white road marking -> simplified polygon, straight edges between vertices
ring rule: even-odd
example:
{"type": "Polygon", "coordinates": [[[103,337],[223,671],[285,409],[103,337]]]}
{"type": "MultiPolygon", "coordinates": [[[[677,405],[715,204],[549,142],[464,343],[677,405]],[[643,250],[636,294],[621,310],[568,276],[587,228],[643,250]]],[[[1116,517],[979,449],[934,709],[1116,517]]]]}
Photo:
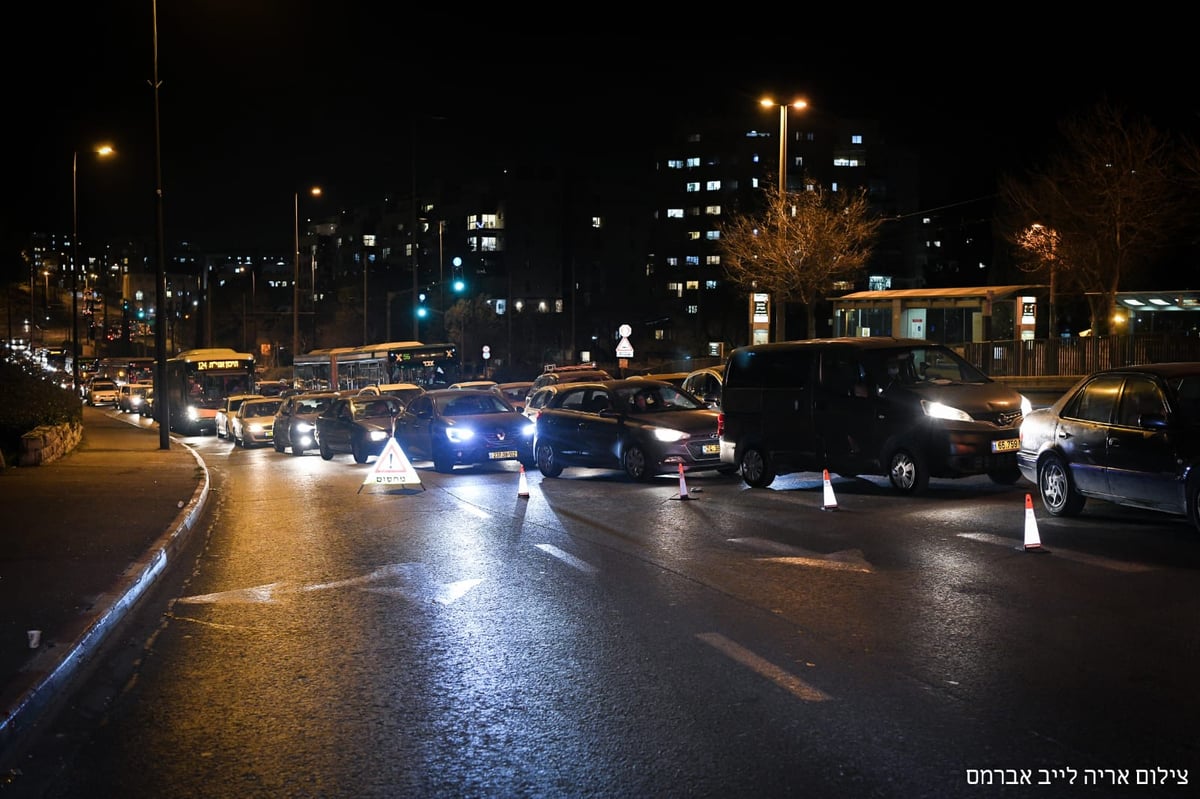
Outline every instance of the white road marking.
{"type": "Polygon", "coordinates": [[[825,554],[817,553],[766,539],[754,538],[729,539],[730,543],[744,546],[754,549],[777,553],[777,557],[762,558],[763,561],[864,573],[872,573],[873,569],[860,550],[846,550],[825,554]]]}
{"type": "Polygon", "coordinates": [[[597,568],[586,562],[550,544],[539,544],[534,545],[539,549],[571,566],[576,569],[589,574],[594,574],[598,572],[597,568]]]}
{"type": "Polygon", "coordinates": [[[449,583],[438,583],[431,579],[424,564],[420,563],[387,564],[364,575],[336,581],[306,585],[292,585],[284,582],[267,584],[249,588],[179,598],[175,602],[187,604],[248,603],[272,603],[286,599],[291,595],[346,588],[350,588],[403,597],[417,601],[431,601],[445,605],[451,604],[464,596],[483,580],[477,579],[462,580],[449,583]],[[380,585],[385,580],[399,581],[391,585],[380,585]]]}
{"type": "MultiPolygon", "coordinates": [[[[1135,573],[1151,571],[1153,567],[1145,564],[1126,562],[1069,550],[1051,547],[1045,547],[1050,554],[1066,559],[1111,570],[1135,573]]],[[[1020,550],[1022,544],[1011,539],[982,533],[959,533],[959,537],[1020,550]]]]}
{"type": "Polygon", "coordinates": [[[810,685],[794,675],[782,669],[717,633],[699,633],[697,637],[714,648],[757,673],[773,682],[802,700],[815,702],[831,700],[833,697],[810,685]]]}

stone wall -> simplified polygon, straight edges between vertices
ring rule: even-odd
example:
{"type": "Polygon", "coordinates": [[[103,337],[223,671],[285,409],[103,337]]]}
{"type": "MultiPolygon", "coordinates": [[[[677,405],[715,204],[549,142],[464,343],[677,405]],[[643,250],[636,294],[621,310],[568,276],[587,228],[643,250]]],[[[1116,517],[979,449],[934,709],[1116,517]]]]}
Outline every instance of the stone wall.
{"type": "Polygon", "coordinates": [[[79,423],[64,423],[66,424],[41,426],[22,435],[18,466],[36,466],[50,463],[70,452],[80,443],[84,427],[79,423]]]}

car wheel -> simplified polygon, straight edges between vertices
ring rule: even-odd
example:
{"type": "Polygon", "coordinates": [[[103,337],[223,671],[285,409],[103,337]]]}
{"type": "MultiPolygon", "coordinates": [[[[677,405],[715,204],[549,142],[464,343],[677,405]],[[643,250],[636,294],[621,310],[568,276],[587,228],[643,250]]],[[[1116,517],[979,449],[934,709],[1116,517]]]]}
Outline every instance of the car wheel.
{"type": "Polygon", "coordinates": [[[222,428],[218,427],[215,430],[216,436],[219,438],[225,438],[225,434],[222,428]]]}
{"type": "MultiPolygon", "coordinates": [[[[302,456],[305,452],[304,448],[299,446],[293,441],[291,444],[291,454],[294,456],[302,456]]],[[[280,451],[283,452],[282,448],[280,451]]]]}
{"type": "Polygon", "coordinates": [[[888,461],[889,465],[889,479],[891,483],[900,493],[908,495],[916,495],[924,493],[928,487],[929,475],[924,458],[912,450],[905,448],[900,448],[893,451],[888,461]]]}
{"type": "Polygon", "coordinates": [[[988,473],[988,477],[995,483],[999,485],[1015,485],[1021,478],[1021,473],[1016,466],[993,471],[988,473]]]}
{"type": "Polygon", "coordinates": [[[648,479],[647,459],[644,450],[635,443],[624,447],[622,454],[622,465],[625,472],[630,478],[636,481],[644,481],[648,479]]]}
{"type": "Polygon", "coordinates": [[[755,447],[749,447],[743,451],[739,464],[742,477],[748,486],[759,488],[765,488],[772,483],[776,475],[774,466],[765,452],[755,447]]]}
{"type": "Polygon", "coordinates": [[[1087,499],[1077,491],[1068,465],[1058,455],[1048,455],[1041,464],[1038,470],[1038,486],[1041,499],[1047,512],[1056,516],[1074,516],[1081,512],[1087,499]]]}
{"type": "Polygon", "coordinates": [[[1200,480],[1194,477],[1190,480],[1186,490],[1187,510],[1188,516],[1195,530],[1200,533],[1200,480]]]}
{"type": "Polygon", "coordinates": [[[357,442],[352,442],[351,448],[354,461],[358,464],[365,464],[369,457],[362,449],[361,443],[357,442]]]}
{"type": "Polygon", "coordinates": [[[563,470],[563,465],[558,462],[555,451],[549,443],[539,442],[536,447],[535,460],[540,472],[545,476],[551,478],[559,477],[563,470]]]}
{"type": "Polygon", "coordinates": [[[454,458],[447,456],[444,452],[434,451],[432,459],[434,463],[435,470],[440,473],[448,474],[454,471],[455,462],[454,458]]]}
{"type": "Polygon", "coordinates": [[[333,451],[329,447],[323,440],[319,444],[319,449],[321,457],[325,460],[328,461],[332,459],[334,455],[333,451]]]}
{"type": "Polygon", "coordinates": [[[285,447],[281,441],[277,438],[273,440],[273,447],[277,453],[284,454],[285,447]]]}

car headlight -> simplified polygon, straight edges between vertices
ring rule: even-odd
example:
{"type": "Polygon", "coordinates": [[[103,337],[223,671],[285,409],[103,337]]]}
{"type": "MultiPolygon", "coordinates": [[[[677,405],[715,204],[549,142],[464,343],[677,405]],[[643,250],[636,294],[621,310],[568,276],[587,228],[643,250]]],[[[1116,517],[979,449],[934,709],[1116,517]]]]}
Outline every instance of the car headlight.
{"type": "Polygon", "coordinates": [[[670,443],[689,437],[687,433],[671,428],[657,427],[653,429],[653,435],[657,440],[670,443]]]}
{"type": "Polygon", "coordinates": [[[465,443],[471,440],[475,434],[474,430],[469,428],[447,427],[445,431],[446,436],[451,443],[460,444],[465,443]]]}
{"type": "Polygon", "coordinates": [[[189,421],[194,421],[198,420],[199,416],[198,409],[194,406],[188,406],[186,410],[186,414],[189,421]]]}
{"type": "Polygon", "coordinates": [[[939,402],[932,402],[925,400],[921,400],[921,406],[924,414],[932,418],[956,421],[970,422],[973,421],[972,417],[963,411],[953,407],[945,405],[939,402]]]}
{"type": "Polygon", "coordinates": [[[377,442],[386,440],[389,436],[388,432],[381,430],[372,430],[367,434],[370,441],[377,442]]]}
{"type": "Polygon", "coordinates": [[[523,426],[521,430],[521,434],[525,437],[530,437],[534,436],[536,429],[536,424],[532,422],[529,422],[523,426]]]}
{"type": "Polygon", "coordinates": [[[306,433],[314,430],[314,426],[312,423],[300,421],[295,424],[295,430],[298,432],[306,433]]]}
{"type": "Polygon", "coordinates": [[[264,428],[262,424],[257,423],[253,423],[248,426],[249,432],[254,433],[259,433],[263,432],[264,428]]]}

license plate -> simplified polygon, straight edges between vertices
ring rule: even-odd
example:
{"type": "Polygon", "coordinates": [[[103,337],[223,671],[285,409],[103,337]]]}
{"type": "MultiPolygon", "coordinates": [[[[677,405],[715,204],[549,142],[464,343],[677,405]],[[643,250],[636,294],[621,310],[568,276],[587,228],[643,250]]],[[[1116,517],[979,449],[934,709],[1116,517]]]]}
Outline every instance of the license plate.
{"type": "Polygon", "coordinates": [[[712,454],[720,454],[720,444],[706,444],[702,446],[702,453],[707,455],[712,454]]]}
{"type": "Polygon", "coordinates": [[[506,451],[496,451],[489,453],[489,459],[514,459],[518,457],[518,451],[508,450],[506,451]]]}
{"type": "Polygon", "coordinates": [[[993,441],[991,446],[993,452],[1004,452],[1015,451],[1019,449],[1019,439],[1013,438],[1015,439],[1009,439],[993,441]]]}

